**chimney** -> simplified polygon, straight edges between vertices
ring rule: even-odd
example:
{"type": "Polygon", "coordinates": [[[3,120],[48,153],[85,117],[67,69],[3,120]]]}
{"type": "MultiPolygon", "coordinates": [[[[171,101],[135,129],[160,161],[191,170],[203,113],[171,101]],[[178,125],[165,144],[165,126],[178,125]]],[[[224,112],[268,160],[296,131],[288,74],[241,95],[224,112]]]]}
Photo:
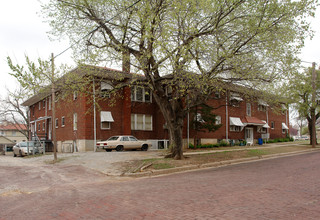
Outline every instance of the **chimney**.
{"type": "Polygon", "coordinates": [[[126,73],[130,73],[130,52],[128,50],[124,50],[122,53],[122,71],[126,73]]]}

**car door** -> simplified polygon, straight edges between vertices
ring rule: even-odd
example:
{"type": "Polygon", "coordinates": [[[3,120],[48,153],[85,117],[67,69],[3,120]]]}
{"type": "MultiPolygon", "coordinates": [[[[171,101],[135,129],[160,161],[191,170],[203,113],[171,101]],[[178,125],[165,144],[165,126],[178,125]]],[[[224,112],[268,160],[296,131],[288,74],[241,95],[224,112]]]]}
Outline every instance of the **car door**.
{"type": "Polygon", "coordinates": [[[129,136],[131,149],[136,149],[141,147],[140,144],[140,143],[135,137],[131,136],[129,136]]]}
{"type": "Polygon", "coordinates": [[[124,148],[125,149],[131,149],[132,147],[131,148],[130,144],[131,146],[130,141],[128,136],[125,136],[121,137],[120,141],[124,148]]]}

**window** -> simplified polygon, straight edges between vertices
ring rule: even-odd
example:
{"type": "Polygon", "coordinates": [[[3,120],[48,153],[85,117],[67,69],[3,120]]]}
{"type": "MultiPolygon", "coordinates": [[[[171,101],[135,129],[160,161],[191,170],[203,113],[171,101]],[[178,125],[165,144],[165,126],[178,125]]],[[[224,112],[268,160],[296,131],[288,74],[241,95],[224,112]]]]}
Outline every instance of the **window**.
{"type": "Polygon", "coordinates": [[[285,134],[286,133],[286,129],[282,129],[282,133],[285,134]]]}
{"type": "Polygon", "coordinates": [[[5,136],[5,132],[2,130],[1,129],[0,134],[1,136],[5,136]]]}
{"type": "Polygon", "coordinates": [[[122,139],[119,141],[129,141],[129,137],[125,136],[120,138],[122,139]]]}
{"type": "Polygon", "coordinates": [[[214,98],[215,99],[220,99],[220,92],[218,90],[216,93],[215,91],[214,98]]]}
{"type": "Polygon", "coordinates": [[[46,104],[46,100],[44,98],[43,103],[43,108],[45,108],[46,104]]]}
{"type": "Polygon", "coordinates": [[[41,102],[39,102],[39,110],[41,110],[41,102]]]}
{"type": "Polygon", "coordinates": [[[240,126],[236,126],[232,125],[230,127],[230,131],[240,132],[241,131],[241,127],[240,126]]]}
{"type": "Polygon", "coordinates": [[[65,118],[64,115],[61,119],[61,127],[65,127],[65,118]]]}
{"type": "Polygon", "coordinates": [[[16,131],[12,131],[12,136],[16,136],[16,131]]]}
{"type": "Polygon", "coordinates": [[[152,115],[136,114],[131,114],[131,129],[134,130],[139,130],[152,131],[153,124],[152,123],[152,115]]]}
{"type": "Polygon", "coordinates": [[[73,94],[73,100],[77,100],[78,95],[78,91],[74,91],[73,94]]]}
{"type": "Polygon", "coordinates": [[[216,116],[216,118],[214,119],[216,119],[215,123],[216,125],[220,125],[222,123],[221,118],[221,116],[216,116]]]}
{"type": "Polygon", "coordinates": [[[45,131],[45,122],[43,122],[42,130],[45,131]]]}
{"type": "Polygon", "coordinates": [[[56,118],[55,121],[55,127],[58,128],[58,118],[56,118]]]}
{"type": "Polygon", "coordinates": [[[147,102],[152,102],[152,99],[151,90],[147,88],[137,86],[133,86],[131,89],[131,99],[132,101],[147,102]]]}
{"type": "Polygon", "coordinates": [[[251,105],[252,104],[248,103],[246,105],[246,114],[249,116],[251,116],[251,105]]]}
{"type": "Polygon", "coordinates": [[[267,128],[260,126],[257,127],[257,132],[260,133],[267,133],[267,128]]]}
{"type": "Polygon", "coordinates": [[[275,124],[272,120],[271,125],[271,129],[274,129],[275,128],[275,124]]]}
{"type": "Polygon", "coordinates": [[[114,120],[110,111],[102,111],[100,112],[101,124],[101,129],[110,129],[111,127],[111,123],[115,121],[114,120]]]}
{"type": "Polygon", "coordinates": [[[110,83],[102,81],[100,84],[100,95],[101,97],[110,98],[110,91],[113,90],[113,86],[110,83]]]}
{"type": "Polygon", "coordinates": [[[77,113],[74,113],[73,116],[73,130],[77,130],[77,113]]]}
{"type": "Polygon", "coordinates": [[[41,129],[41,126],[39,122],[38,127],[38,131],[42,130],[41,129]]]}
{"type": "Polygon", "coordinates": [[[51,109],[51,99],[52,101],[51,97],[47,98],[49,99],[49,106],[48,107],[50,111],[51,109]]]}
{"type": "Polygon", "coordinates": [[[35,114],[35,106],[34,104],[31,108],[32,112],[32,116],[36,115],[35,114]]]}
{"type": "Polygon", "coordinates": [[[261,111],[266,112],[267,110],[267,106],[263,105],[260,105],[259,103],[258,107],[258,111],[261,111]]]}

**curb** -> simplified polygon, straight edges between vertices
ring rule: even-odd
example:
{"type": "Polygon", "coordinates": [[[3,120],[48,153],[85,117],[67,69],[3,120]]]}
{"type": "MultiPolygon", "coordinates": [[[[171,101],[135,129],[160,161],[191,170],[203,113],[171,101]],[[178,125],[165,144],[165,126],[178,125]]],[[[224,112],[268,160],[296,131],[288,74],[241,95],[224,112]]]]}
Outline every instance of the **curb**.
{"type": "Polygon", "coordinates": [[[176,173],[181,172],[190,171],[209,168],[220,167],[237,164],[249,162],[253,162],[261,160],[265,160],[284,157],[288,156],[292,156],[316,151],[320,151],[320,149],[308,149],[310,150],[294,151],[295,152],[282,153],[266,155],[257,156],[232,160],[221,161],[219,162],[208,163],[197,165],[192,165],[179,167],[160,170],[156,170],[140,172],[136,173],[125,173],[121,174],[121,176],[126,177],[139,177],[156,176],[160,175],[176,173]]]}

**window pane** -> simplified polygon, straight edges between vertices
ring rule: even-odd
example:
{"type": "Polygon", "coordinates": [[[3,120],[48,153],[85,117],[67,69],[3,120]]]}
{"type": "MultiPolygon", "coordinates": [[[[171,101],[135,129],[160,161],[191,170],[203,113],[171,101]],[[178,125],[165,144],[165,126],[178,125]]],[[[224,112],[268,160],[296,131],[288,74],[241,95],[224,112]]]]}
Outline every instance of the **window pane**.
{"type": "Polygon", "coordinates": [[[152,116],[150,115],[145,115],[145,130],[147,130],[151,131],[152,129],[152,116]]]}
{"type": "Polygon", "coordinates": [[[150,102],[151,100],[151,96],[150,89],[145,89],[145,102],[150,102]]]}
{"type": "Polygon", "coordinates": [[[143,101],[143,88],[139,87],[136,87],[136,101],[143,101]]]}
{"type": "Polygon", "coordinates": [[[110,122],[101,122],[101,128],[104,129],[110,129],[110,122]]]}
{"type": "Polygon", "coordinates": [[[136,130],[135,125],[135,114],[131,114],[131,128],[132,130],[136,130]]]}
{"type": "Polygon", "coordinates": [[[137,114],[137,130],[143,130],[143,115],[141,114],[137,114]]]}

